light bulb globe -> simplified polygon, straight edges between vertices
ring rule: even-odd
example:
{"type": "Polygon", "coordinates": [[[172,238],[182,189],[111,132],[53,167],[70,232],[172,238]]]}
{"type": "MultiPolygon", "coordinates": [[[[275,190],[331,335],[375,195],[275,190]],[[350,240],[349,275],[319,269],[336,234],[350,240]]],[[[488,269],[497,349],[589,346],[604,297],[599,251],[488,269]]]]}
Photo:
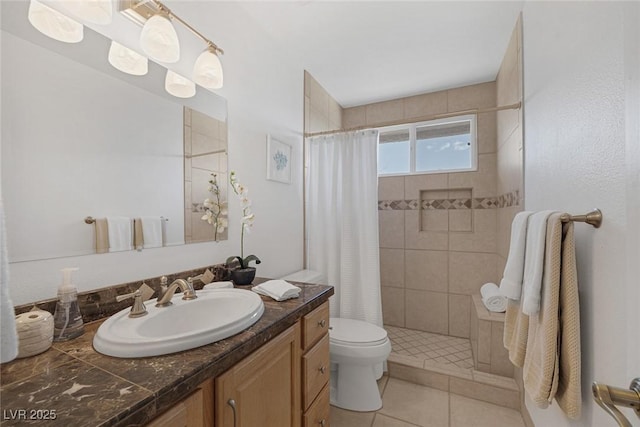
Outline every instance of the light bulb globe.
{"type": "Polygon", "coordinates": [[[178,37],[175,29],[169,18],[163,15],[154,15],[145,22],[140,37],[140,42],[142,50],[151,58],[160,62],[169,63],[174,63],[178,61],[180,57],[180,47],[178,37]]]}

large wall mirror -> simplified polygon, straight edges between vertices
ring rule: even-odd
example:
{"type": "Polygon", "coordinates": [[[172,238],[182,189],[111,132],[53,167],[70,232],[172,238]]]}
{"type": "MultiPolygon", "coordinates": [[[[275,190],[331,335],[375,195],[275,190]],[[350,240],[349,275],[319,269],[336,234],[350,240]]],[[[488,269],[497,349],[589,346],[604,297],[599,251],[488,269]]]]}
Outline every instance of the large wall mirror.
{"type": "Polygon", "coordinates": [[[226,199],[226,155],[227,151],[226,120],[226,99],[199,87],[196,96],[185,100],[173,97],[164,91],[165,68],[149,61],[149,74],[139,77],[127,75],[111,67],[107,60],[110,40],[88,28],[84,28],[84,40],[76,44],[66,44],[47,38],[27,23],[27,1],[2,1],[1,75],[2,81],[2,194],[5,210],[10,263],[96,253],[96,225],[86,223],[85,218],[127,217],[132,218],[163,217],[163,245],[168,246],[200,241],[226,238],[226,232],[215,233],[213,225],[201,219],[206,209],[202,202],[212,196],[209,181],[212,173],[216,173],[222,197],[226,199]]]}

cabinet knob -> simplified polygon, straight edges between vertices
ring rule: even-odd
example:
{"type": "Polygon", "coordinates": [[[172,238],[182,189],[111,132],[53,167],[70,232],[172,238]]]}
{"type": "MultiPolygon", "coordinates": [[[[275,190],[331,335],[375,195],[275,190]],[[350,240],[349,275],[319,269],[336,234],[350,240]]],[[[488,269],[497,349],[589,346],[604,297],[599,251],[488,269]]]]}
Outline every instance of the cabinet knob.
{"type": "Polygon", "coordinates": [[[327,420],[323,419],[319,421],[319,423],[321,427],[325,427],[326,425],[326,421],[327,420]]]}
{"type": "Polygon", "coordinates": [[[318,370],[319,370],[321,374],[324,374],[326,372],[326,368],[325,366],[321,366],[318,370]]]}
{"type": "Polygon", "coordinates": [[[326,325],[326,321],[327,320],[323,319],[318,322],[318,326],[321,326],[319,327],[324,328],[326,325]]]}

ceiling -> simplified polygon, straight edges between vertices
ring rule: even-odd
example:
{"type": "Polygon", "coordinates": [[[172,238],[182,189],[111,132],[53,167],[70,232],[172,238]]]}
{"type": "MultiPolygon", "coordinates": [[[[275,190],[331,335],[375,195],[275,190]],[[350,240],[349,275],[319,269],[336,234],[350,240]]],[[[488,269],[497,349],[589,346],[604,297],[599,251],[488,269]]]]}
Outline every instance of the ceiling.
{"type": "MultiPolygon", "coordinates": [[[[223,65],[235,55],[247,55],[249,40],[260,40],[272,54],[294,66],[306,70],[344,107],[348,107],[494,80],[524,0],[486,1],[336,1],[314,0],[272,1],[166,0],[166,4],[226,50],[223,65]]],[[[136,40],[139,28],[117,14],[109,28],[92,26],[98,32],[112,31],[108,36],[129,46],[127,39],[136,40]]],[[[201,43],[194,49],[183,49],[184,61],[171,67],[175,71],[186,75],[202,48],[201,43]],[[189,64],[184,70],[180,69],[182,62],[189,64]]],[[[44,0],[56,7],[56,0],[44,0]]],[[[26,9],[25,0],[16,2],[26,9]]],[[[197,39],[186,34],[185,39],[197,39]]],[[[232,82],[230,73],[226,81],[232,82]]]]}
{"type": "Polygon", "coordinates": [[[343,107],[347,107],[494,80],[498,71],[511,34],[524,2],[518,1],[294,1],[283,2],[241,2],[244,8],[273,40],[278,50],[285,52],[312,75],[343,107]]]}

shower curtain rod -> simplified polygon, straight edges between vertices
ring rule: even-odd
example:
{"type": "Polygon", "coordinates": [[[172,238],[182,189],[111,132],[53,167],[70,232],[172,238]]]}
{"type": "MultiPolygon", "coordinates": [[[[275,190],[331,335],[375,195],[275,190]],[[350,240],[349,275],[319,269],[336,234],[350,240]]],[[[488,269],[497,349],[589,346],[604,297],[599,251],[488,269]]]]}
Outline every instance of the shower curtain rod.
{"type": "Polygon", "coordinates": [[[465,110],[454,112],[444,113],[407,119],[385,122],[375,125],[369,125],[354,127],[346,129],[306,133],[304,133],[304,137],[310,137],[342,133],[370,129],[406,124],[425,121],[458,116],[468,114],[476,114],[521,108],[522,105],[521,101],[510,105],[489,108],[465,110]]]}

